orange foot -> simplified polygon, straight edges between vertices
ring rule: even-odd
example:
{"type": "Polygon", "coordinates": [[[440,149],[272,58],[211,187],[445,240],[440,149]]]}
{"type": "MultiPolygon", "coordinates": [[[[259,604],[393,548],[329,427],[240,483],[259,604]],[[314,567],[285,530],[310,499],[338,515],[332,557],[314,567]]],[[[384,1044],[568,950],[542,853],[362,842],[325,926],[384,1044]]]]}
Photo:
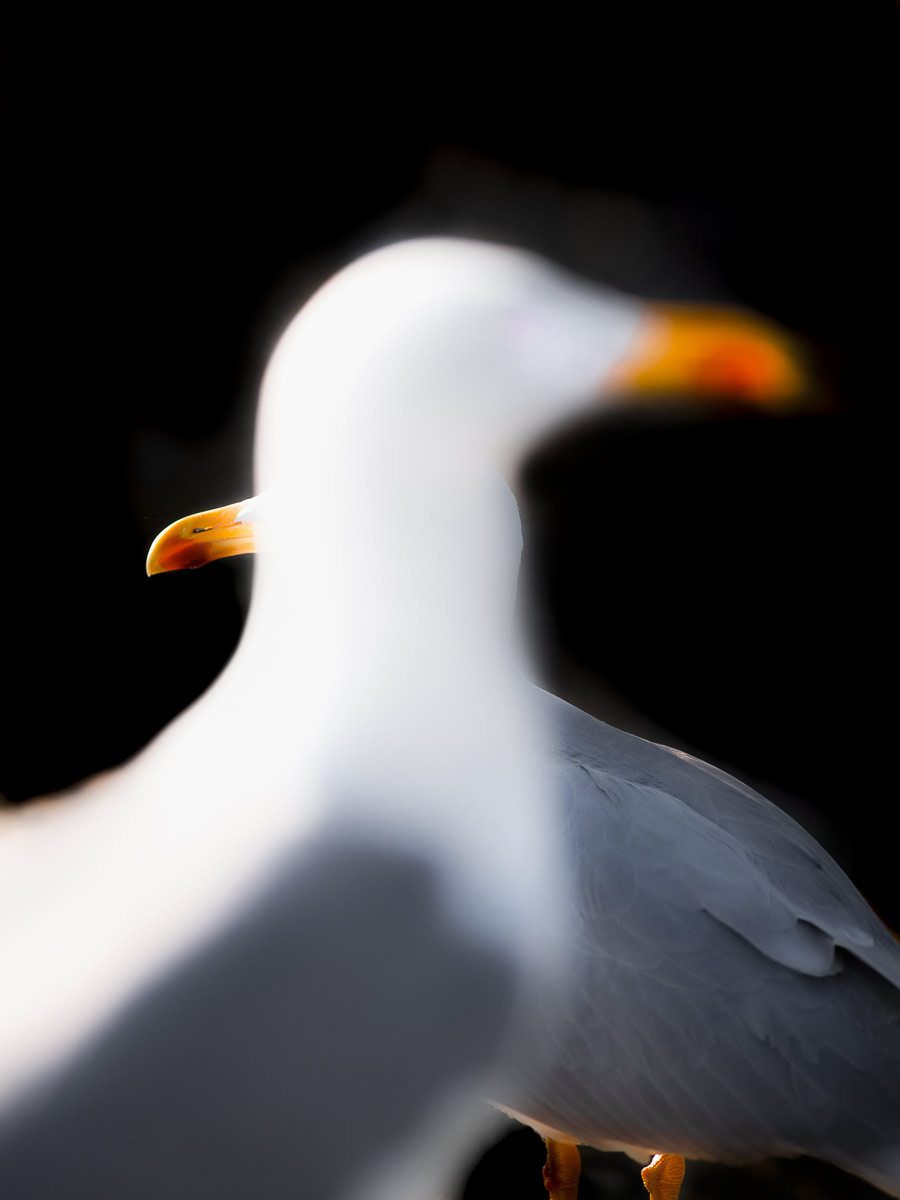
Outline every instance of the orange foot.
{"type": "Polygon", "coordinates": [[[547,1159],[543,1169],[544,1184],[551,1200],[577,1200],[578,1185],[580,1172],[580,1158],[578,1147],[573,1143],[558,1141],[548,1138],[544,1140],[547,1150],[547,1159]]]}
{"type": "Polygon", "coordinates": [[[642,1170],[642,1178],[646,1189],[650,1195],[651,1200],[678,1200],[681,1185],[685,1172],[685,1161],[683,1157],[673,1154],[656,1154],[649,1165],[642,1170]]]}

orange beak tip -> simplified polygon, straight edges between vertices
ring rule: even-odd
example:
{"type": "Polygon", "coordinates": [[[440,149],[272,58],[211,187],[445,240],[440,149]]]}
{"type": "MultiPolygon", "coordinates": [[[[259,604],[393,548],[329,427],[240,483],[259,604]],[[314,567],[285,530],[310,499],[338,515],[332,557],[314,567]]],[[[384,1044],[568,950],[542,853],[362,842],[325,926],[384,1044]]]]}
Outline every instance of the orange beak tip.
{"type": "Polygon", "coordinates": [[[667,396],[692,397],[699,403],[719,403],[777,414],[817,407],[813,377],[800,343],[773,324],[750,313],[694,306],[654,305],[625,360],[613,377],[613,384],[630,392],[635,400],[659,400],[667,396]]]}
{"type": "Polygon", "coordinates": [[[247,517],[248,500],[219,509],[193,514],[169,525],[155,538],[149,550],[145,565],[147,576],[185,569],[195,569],[220,558],[253,552],[257,549],[255,526],[247,517]]]}

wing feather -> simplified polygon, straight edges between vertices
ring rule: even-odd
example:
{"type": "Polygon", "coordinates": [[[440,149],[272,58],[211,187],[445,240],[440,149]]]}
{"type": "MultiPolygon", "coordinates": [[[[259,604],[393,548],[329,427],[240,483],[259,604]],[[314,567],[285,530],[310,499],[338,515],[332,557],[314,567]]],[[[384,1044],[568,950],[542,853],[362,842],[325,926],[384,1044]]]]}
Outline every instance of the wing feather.
{"type": "Polygon", "coordinates": [[[703,894],[711,913],[774,960],[806,974],[823,975],[838,969],[834,955],[837,948],[849,951],[900,989],[900,954],[895,940],[836,862],[798,823],[782,810],[738,780],[701,760],[606,726],[555,697],[550,697],[561,758],[586,770],[600,790],[617,803],[652,812],[655,823],[673,830],[680,864],[692,886],[703,894]],[[640,802],[636,804],[635,787],[640,787],[640,802]]]}
{"type": "Polygon", "coordinates": [[[792,819],[737,780],[699,762],[610,728],[553,697],[546,698],[558,734],[551,780],[574,866],[570,927],[577,968],[566,1018],[550,1012],[531,1030],[529,1055],[523,1055],[518,1109],[532,1121],[594,1145],[618,1143],[740,1163],[774,1154],[815,1153],[880,1183],[898,1187],[886,1162],[900,1161],[900,948],[838,866],[792,819]]]}

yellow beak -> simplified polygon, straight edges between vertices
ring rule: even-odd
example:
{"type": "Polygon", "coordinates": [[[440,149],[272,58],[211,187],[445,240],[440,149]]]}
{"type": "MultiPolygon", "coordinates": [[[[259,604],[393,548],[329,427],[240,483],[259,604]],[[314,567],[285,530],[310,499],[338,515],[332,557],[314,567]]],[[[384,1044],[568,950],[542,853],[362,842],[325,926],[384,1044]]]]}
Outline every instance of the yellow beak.
{"type": "Polygon", "coordinates": [[[718,399],[774,411],[793,408],[808,394],[809,376],[797,346],[782,330],[760,317],[740,311],[701,306],[657,304],[650,306],[649,314],[630,351],[608,378],[608,387],[633,393],[628,400],[658,400],[668,394],[682,403],[691,398],[698,402],[718,399]]]}
{"type": "Polygon", "coordinates": [[[192,514],[169,525],[156,537],[150,548],[146,562],[146,573],[151,575],[184,568],[196,568],[214,560],[228,556],[254,552],[256,548],[256,533],[251,514],[254,501],[249,499],[218,509],[192,514]]]}

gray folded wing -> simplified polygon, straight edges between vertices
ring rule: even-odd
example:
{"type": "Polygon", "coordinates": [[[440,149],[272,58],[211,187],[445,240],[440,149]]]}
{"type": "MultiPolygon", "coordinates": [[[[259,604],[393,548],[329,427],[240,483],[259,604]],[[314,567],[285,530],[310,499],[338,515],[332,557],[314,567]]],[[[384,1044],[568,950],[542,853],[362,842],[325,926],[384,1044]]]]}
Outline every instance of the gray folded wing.
{"type": "Polygon", "coordinates": [[[552,697],[545,700],[557,731],[553,781],[574,867],[571,931],[577,963],[568,1016],[536,1026],[531,1118],[593,1144],[612,1141],[722,1160],[746,1161],[772,1154],[816,1153],[885,1187],[900,1189],[900,948],[834,861],[792,819],[744,785],[706,764],[610,728],[552,697]]]}

